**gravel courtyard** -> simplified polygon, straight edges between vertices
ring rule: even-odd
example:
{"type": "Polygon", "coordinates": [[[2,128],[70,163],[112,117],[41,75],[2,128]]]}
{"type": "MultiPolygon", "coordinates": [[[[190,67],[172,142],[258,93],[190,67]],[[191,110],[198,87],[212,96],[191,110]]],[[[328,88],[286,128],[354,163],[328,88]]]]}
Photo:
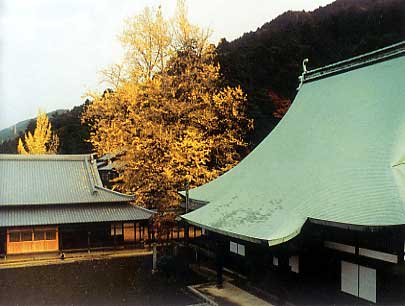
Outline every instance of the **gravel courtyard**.
{"type": "Polygon", "coordinates": [[[158,274],[152,275],[151,270],[152,256],[101,260],[97,260],[57,265],[8,269],[0,270],[0,305],[134,305],[175,306],[195,304],[201,302],[188,292],[186,286],[204,281],[197,276],[190,274],[186,276],[177,277],[158,274]]]}

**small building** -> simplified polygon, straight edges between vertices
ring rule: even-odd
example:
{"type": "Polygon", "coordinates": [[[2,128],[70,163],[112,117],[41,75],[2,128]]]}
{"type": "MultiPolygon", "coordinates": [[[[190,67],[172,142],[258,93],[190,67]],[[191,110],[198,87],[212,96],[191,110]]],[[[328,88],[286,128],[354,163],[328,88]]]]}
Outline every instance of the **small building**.
{"type": "Polygon", "coordinates": [[[404,249],[405,227],[405,41],[395,45],[317,69],[304,72],[300,79],[299,91],[292,106],[278,125],[257,148],[234,168],[213,181],[189,191],[190,200],[208,204],[183,216],[184,220],[203,229],[225,245],[225,262],[241,269],[248,263],[256,267],[253,271],[279,270],[285,273],[298,274],[304,279],[314,276],[320,280],[329,279],[339,294],[347,294],[376,303],[393,303],[404,292],[399,285],[405,278],[404,249]]]}
{"type": "Polygon", "coordinates": [[[149,220],[153,216],[153,212],[132,204],[134,197],[103,188],[95,160],[92,155],[0,155],[0,253],[4,256],[8,255],[44,252],[60,252],[68,250],[75,250],[114,247],[140,244],[149,238],[149,220]]]}
{"type": "Polygon", "coordinates": [[[104,186],[108,188],[112,188],[113,184],[112,180],[119,178],[119,171],[124,170],[125,168],[125,163],[119,160],[119,157],[124,154],[123,150],[115,153],[109,153],[105,154],[97,159],[97,167],[100,174],[101,180],[104,186]]]}

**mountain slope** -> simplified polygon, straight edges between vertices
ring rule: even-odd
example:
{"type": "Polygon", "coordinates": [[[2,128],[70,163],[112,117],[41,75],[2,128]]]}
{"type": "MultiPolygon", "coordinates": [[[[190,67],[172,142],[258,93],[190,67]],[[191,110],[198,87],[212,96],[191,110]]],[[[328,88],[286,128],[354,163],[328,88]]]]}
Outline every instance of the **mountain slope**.
{"type": "Polygon", "coordinates": [[[248,95],[249,101],[249,113],[255,120],[255,129],[250,139],[253,147],[265,137],[279,121],[273,114],[275,107],[272,102],[269,92],[274,92],[283,98],[294,99],[298,82],[297,78],[302,72],[302,62],[303,58],[309,58],[308,69],[321,66],[383,47],[405,39],[405,0],[338,0],[331,4],[311,12],[302,11],[298,12],[289,11],[281,15],[270,22],[265,24],[255,32],[246,33],[241,37],[231,42],[224,40],[219,44],[219,59],[224,75],[231,85],[240,84],[248,95]]]}
{"type": "MultiPolygon", "coordinates": [[[[81,124],[81,115],[85,106],[87,102],[70,110],[59,110],[48,113],[52,126],[53,131],[58,135],[60,141],[59,152],[61,154],[79,154],[90,153],[92,150],[91,144],[85,140],[89,138],[89,132],[88,127],[81,124]]],[[[35,128],[35,119],[29,119],[16,124],[16,134],[14,134],[14,127],[2,130],[0,133],[4,133],[6,136],[12,134],[12,136],[3,142],[0,141],[0,153],[4,153],[13,154],[17,153],[18,138],[22,136],[27,131],[33,131],[35,128]]]]}
{"type": "MultiPolygon", "coordinates": [[[[35,118],[31,118],[17,123],[14,125],[10,127],[0,130],[0,144],[8,140],[9,140],[13,139],[26,131],[31,121],[35,121],[35,118]]],[[[47,113],[48,118],[52,119],[54,117],[62,114],[67,112],[69,110],[63,109],[59,109],[54,111],[47,113]]]]}

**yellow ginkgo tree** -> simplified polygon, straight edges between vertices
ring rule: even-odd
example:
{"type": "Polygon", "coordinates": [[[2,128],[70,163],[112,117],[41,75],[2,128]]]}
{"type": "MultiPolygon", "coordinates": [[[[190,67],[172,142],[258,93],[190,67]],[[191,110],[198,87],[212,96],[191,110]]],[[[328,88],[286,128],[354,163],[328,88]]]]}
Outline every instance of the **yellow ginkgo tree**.
{"type": "Polygon", "coordinates": [[[91,128],[90,140],[99,155],[111,152],[126,152],[119,157],[126,166],[121,169],[116,188],[136,194],[137,204],[163,211],[179,202],[177,190],[184,188],[187,180],[192,187],[209,181],[236,165],[247,152],[246,134],[252,127],[253,122],[246,115],[247,98],[240,87],[225,86],[216,57],[216,48],[208,43],[207,32],[189,24],[187,20],[184,1],[179,1],[177,11],[170,27],[174,31],[170,37],[170,45],[167,40],[162,44],[139,44],[137,23],[151,22],[154,31],[144,31],[143,36],[151,35],[150,42],[156,42],[168,38],[166,26],[161,26],[163,33],[158,33],[160,27],[155,24],[167,24],[162,19],[160,11],[145,10],[142,16],[134,16],[132,27],[125,32],[125,44],[133,45],[128,47],[133,58],[126,63],[133,63],[126,70],[126,77],[115,83],[114,89],[106,91],[102,94],[92,94],[92,102],[87,106],[82,118],[91,128]],[[169,48],[170,52],[163,51],[159,48],[169,48]],[[149,61],[150,58],[159,60],[149,61]]]}
{"type": "Polygon", "coordinates": [[[45,112],[40,111],[36,120],[36,125],[35,129],[33,133],[29,132],[24,135],[23,140],[21,137],[19,140],[17,149],[19,154],[53,154],[57,153],[59,145],[59,139],[57,135],[52,132],[52,127],[47,116],[45,112]]]}

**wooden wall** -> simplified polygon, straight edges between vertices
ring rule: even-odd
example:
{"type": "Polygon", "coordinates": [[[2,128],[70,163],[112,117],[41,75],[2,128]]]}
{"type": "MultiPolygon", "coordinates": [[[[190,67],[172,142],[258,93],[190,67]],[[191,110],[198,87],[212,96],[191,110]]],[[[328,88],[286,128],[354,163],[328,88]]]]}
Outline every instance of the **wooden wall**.
{"type": "Polygon", "coordinates": [[[11,228],[7,229],[6,250],[6,254],[18,254],[31,253],[44,252],[57,251],[59,250],[58,233],[58,226],[48,226],[46,227],[33,227],[15,228],[11,228]]]}
{"type": "MultiPolygon", "coordinates": [[[[4,240],[0,236],[0,240],[5,241],[5,249],[2,254],[20,254],[59,251],[65,250],[113,247],[120,245],[128,246],[133,245],[141,245],[145,243],[151,243],[155,241],[166,242],[185,239],[186,235],[186,229],[183,224],[175,225],[162,231],[160,231],[152,226],[147,222],[122,222],[87,224],[80,224],[52,226],[41,226],[12,228],[4,229],[4,240]]],[[[188,238],[191,239],[197,238],[202,236],[202,229],[190,225],[188,228],[188,238]]]]}

